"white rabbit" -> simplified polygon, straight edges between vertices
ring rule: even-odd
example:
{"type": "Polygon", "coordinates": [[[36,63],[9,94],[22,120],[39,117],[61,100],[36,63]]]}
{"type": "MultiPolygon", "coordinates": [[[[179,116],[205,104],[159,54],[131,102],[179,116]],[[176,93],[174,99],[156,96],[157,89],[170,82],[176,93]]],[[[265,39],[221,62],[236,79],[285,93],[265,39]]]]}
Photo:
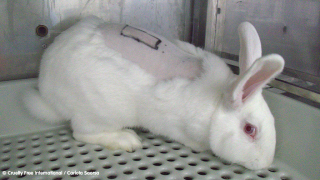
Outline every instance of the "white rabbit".
{"type": "Polygon", "coordinates": [[[80,141],[102,145],[112,149],[124,149],[130,152],[141,147],[141,140],[135,132],[124,128],[129,127],[144,127],[154,133],[166,136],[184,144],[197,151],[211,150],[218,156],[232,162],[237,163],[251,169],[258,169],[265,168],[271,164],[274,156],[276,139],[274,123],[274,119],[262,95],[262,87],[281,72],[284,66],[284,61],[281,56],[274,54],[261,57],[261,47],[259,37],[254,27],[248,22],[242,23],[239,27],[239,32],[241,45],[240,52],[240,75],[235,75],[219,57],[187,43],[176,41],[176,46],[164,38],[147,31],[132,30],[125,32],[125,36],[113,33],[124,29],[125,25],[108,24],[94,17],[84,19],[69,29],[62,33],[46,51],[42,57],[38,86],[39,90],[29,89],[24,96],[24,102],[33,115],[41,119],[53,122],[70,119],[74,138],[80,141]],[[122,38],[127,38],[119,45],[114,45],[122,38]],[[141,56],[141,53],[150,53],[154,56],[141,56]],[[162,69],[154,68],[164,63],[162,69]],[[131,57],[141,57],[140,61],[131,57]],[[162,60],[161,55],[157,56],[159,52],[164,55],[162,60]],[[109,30],[112,36],[108,37],[109,30]]]}

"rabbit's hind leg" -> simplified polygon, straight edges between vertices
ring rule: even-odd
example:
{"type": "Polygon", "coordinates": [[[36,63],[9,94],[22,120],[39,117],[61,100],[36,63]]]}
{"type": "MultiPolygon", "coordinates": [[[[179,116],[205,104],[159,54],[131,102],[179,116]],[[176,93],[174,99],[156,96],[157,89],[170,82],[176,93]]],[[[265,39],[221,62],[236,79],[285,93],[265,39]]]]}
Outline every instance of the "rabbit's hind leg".
{"type": "Polygon", "coordinates": [[[73,134],[74,138],[79,141],[95,144],[98,144],[107,147],[107,148],[112,150],[121,149],[131,152],[135,150],[135,149],[142,148],[142,145],[140,137],[132,130],[128,129],[121,129],[123,130],[119,130],[107,132],[103,132],[95,134],[88,134],[78,133],[74,131],[73,134]]]}

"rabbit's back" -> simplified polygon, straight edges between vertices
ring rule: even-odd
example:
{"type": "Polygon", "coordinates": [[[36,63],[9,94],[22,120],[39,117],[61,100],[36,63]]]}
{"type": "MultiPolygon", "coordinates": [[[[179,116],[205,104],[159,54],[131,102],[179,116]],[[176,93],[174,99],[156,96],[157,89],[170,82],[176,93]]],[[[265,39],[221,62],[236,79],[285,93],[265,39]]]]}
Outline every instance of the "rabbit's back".
{"type": "Polygon", "coordinates": [[[163,80],[173,78],[178,76],[185,78],[194,78],[200,75],[202,69],[201,65],[202,61],[201,57],[192,54],[183,50],[173,43],[160,35],[154,33],[147,30],[135,28],[128,25],[109,23],[102,23],[97,27],[97,31],[99,32],[106,46],[120,53],[123,58],[135,63],[140,67],[152,75],[159,80],[163,80]]]}

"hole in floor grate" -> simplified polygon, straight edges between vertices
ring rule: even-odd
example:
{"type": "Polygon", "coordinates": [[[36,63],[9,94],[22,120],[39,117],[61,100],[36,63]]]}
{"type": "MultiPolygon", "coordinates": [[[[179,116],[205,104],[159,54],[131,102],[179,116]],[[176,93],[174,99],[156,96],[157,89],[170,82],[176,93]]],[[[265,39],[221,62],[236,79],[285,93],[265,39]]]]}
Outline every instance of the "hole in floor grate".
{"type": "MultiPolygon", "coordinates": [[[[75,141],[72,136],[72,131],[67,128],[61,128],[59,129],[20,136],[4,138],[0,138],[0,171],[35,171],[46,172],[50,171],[55,172],[70,172],[65,174],[50,177],[50,179],[75,179],[79,178],[92,179],[192,179],[246,179],[248,172],[253,179],[266,179],[291,180],[292,175],[284,175],[280,167],[272,166],[264,171],[253,171],[247,170],[242,167],[219,159],[207,151],[203,152],[196,152],[172,140],[160,136],[156,136],[145,130],[137,132],[143,140],[143,148],[134,151],[130,153],[120,150],[111,151],[104,147],[75,141]],[[90,175],[84,177],[83,173],[89,173],[90,175]]],[[[5,179],[30,179],[28,175],[16,176],[11,176],[0,174],[0,180],[5,179]]]]}
{"type": "Polygon", "coordinates": [[[116,179],[117,177],[117,175],[110,175],[106,177],[109,179],[116,179]]]}
{"type": "Polygon", "coordinates": [[[165,175],[166,176],[170,174],[170,171],[163,171],[159,174],[165,175]]]}
{"type": "Polygon", "coordinates": [[[285,176],[281,176],[280,179],[283,180],[291,180],[291,178],[285,176]]]}
{"type": "Polygon", "coordinates": [[[279,170],[275,168],[268,168],[268,172],[269,171],[273,173],[277,172],[279,170]]]}
{"type": "Polygon", "coordinates": [[[233,172],[236,174],[243,174],[245,172],[241,170],[234,170],[233,172]]]}
{"type": "Polygon", "coordinates": [[[141,161],[141,158],[139,157],[135,157],[137,158],[133,158],[133,161],[141,161]]]}
{"type": "Polygon", "coordinates": [[[155,166],[161,166],[163,164],[160,162],[157,162],[152,164],[155,166]]]}
{"type": "Polygon", "coordinates": [[[68,167],[72,167],[76,166],[76,163],[68,163],[67,165],[68,167]]]}
{"type": "Polygon", "coordinates": [[[186,180],[191,180],[195,179],[191,176],[187,176],[183,178],[186,180]]]}
{"type": "Polygon", "coordinates": [[[120,165],[126,165],[128,163],[125,161],[121,161],[117,163],[120,165]]]}
{"type": "Polygon", "coordinates": [[[185,170],[183,169],[185,168],[180,166],[175,168],[175,169],[179,171],[185,170]]]}
{"type": "Polygon", "coordinates": [[[147,170],[149,168],[146,166],[141,166],[137,169],[142,170],[147,170]]]}
{"type": "Polygon", "coordinates": [[[198,174],[203,176],[208,174],[206,173],[208,172],[203,171],[199,171],[198,174]]]}
{"type": "Polygon", "coordinates": [[[172,162],[176,161],[176,159],[174,158],[168,158],[167,161],[172,162]]]}
{"type": "Polygon", "coordinates": [[[99,152],[103,150],[103,148],[99,147],[97,148],[95,148],[94,151],[99,152]]]}
{"type": "Polygon", "coordinates": [[[257,174],[258,177],[263,178],[267,178],[268,176],[268,175],[264,173],[261,173],[257,174]]]}
{"type": "Polygon", "coordinates": [[[129,175],[133,173],[133,171],[131,170],[125,170],[123,173],[127,175],[129,175]]]}
{"type": "Polygon", "coordinates": [[[221,178],[224,179],[232,179],[232,176],[230,175],[222,175],[221,178]]]}
{"type": "Polygon", "coordinates": [[[156,179],[155,176],[148,176],[144,179],[148,180],[152,180],[156,179]]]}
{"type": "Polygon", "coordinates": [[[210,169],[217,171],[221,169],[219,166],[215,165],[210,167],[212,168],[210,169]]]}

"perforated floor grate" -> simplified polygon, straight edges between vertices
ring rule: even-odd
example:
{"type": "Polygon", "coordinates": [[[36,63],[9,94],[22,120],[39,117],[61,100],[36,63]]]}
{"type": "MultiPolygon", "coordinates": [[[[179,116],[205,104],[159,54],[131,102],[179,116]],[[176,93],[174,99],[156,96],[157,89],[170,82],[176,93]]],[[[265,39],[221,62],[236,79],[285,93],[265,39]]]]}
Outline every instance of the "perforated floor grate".
{"type": "Polygon", "coordinates": [[[0,159],[1,163],[0,168],[1,169],[0,180],[13,179],[50,179],[54,180],[67,179],[128,179],[187,179],[250,179],[264,179],[287,180],[292,179],[291,175],[275,165],[265,170],[253,171],[247,170],[243,167],[225,162],[212,155],[212,152],[195,152],[185,146],[162,137],[156,136],[146,131],[137,131],[138,135],[143,138],[143,149],[139,149],[131,153],[121,150],[111,151],[101,146],[74,141],[70,128],[61,128],[59,129],[27,135],[4,138],[0,139],[0,159]]]}

